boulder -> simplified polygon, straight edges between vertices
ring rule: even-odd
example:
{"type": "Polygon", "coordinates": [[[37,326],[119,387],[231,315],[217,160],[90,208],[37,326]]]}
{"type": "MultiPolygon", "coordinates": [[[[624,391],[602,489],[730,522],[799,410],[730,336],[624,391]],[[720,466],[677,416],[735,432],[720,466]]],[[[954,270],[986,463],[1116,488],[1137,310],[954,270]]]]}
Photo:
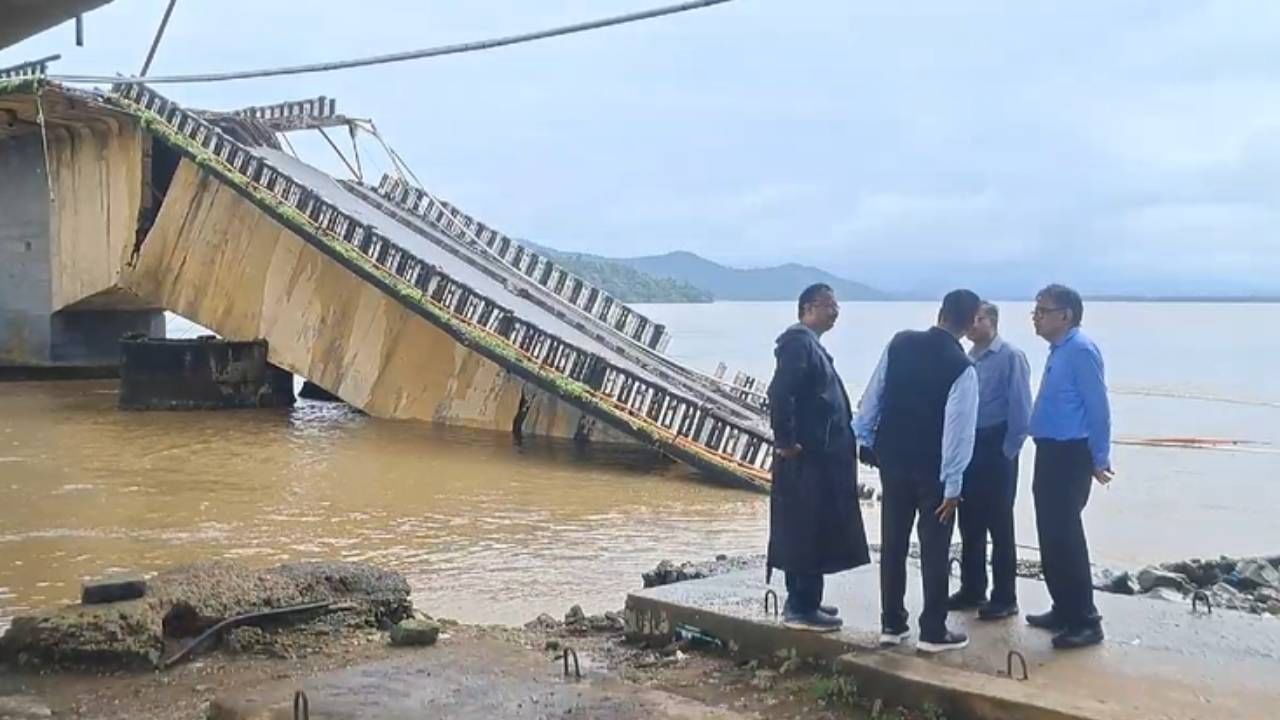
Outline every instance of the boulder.
{"type": "Polygon", "coordinates": [[[1246,611],[1251,610],[1253,603],[1249,597],[1225,582],[1220,582],[1208,591],[1214,607],[1246,611]]]}
{"type": "Polygon", "coordinates": [[[1094,588],[1102,591],[1116,594],[1131,595],[1135,594],[1140,590],[1137,580],[1127,571],[1118,573],[1105,569],[1094,572],[1093,583],[1094,588]]]}
{"type": "Polygon", "coordinates": [[[1280,614],[1280,590],[1269,587],[1260,588],[1253,592],[1252,597],[1253,601],[1256,605],[1257,611],[1272,614],[1280,614]]]}
{"type": "Polygon", "coordinates": [[[9,629],[0,640],[0,660],[8,660],[24,666],[45,666],[79,668],[116,668],[147,669],[155,667],[164,649],[161,617],[156,608],[143,599],[105,604],[67,606],[35,615],[15,617],[9,629]]]}
{"type": "Polygon", "coordinates": [[[1237,571],[1242,589],[1249,590],[1260,588],[1272,588],[1280,590],[1280,571],[1263,559],[1251,559],[1241,561],[1237,567],[1237,571]]]}
{"type": "Polygon", "coordinates": [[[1209,588],[1218,583],[1223,578],[1223,573],[1220,567],[1220,563],[1215,561],[1205,562],[1199,559],[1194,559],[1189,561],[1170,563],[1161,566],[1161,569],[1186,576],[1193,585],[1200,588],[1209,588]]]}
{"type": "Polygon", "coordinates": [[[1186,597],[1184,593],[1173,588],[1167,587],[1157,587],[1145,594],[1146,597],[1165,601],[1169,602],[1182,603],[1186,602],[1186,597]]]}
{"type": "Polygon", "coordinates": [[[1149,566],[1140,571],[1137,578],[1138,586],[1143,593],[1147,593],[1159,588],[1171,589],[1184,594],[1192,592],[1194,588],[1188,579],[1183,575],[1163,570],[1153,566],[1149,566]]]}
{"type": "Polygon", "coordinates": [[[562,624],[558,620],[546,613],[542,613],[535,619],[525,624],[525,629],[532,630],[552,631],[558,628],[562,624]]]}
{"type": "Polygon", "coordinates": [[[431,621],[408,619],[400,622],[392,627],[390,631],[390,641],[393,646],[429,646],[435,644],[440,634],[440,625],[431,621]]]}
{"type": "Polygon", "coordinates": [[[625,622],[620,614],[613,612],[608,612],[603,615],[593,615],[586,618],[586,623],[590,630],[597,632],[621,632],[625,630],[625,622]]]}
{"type": "Polygon", "coordinates": [[[99,604],[138,599],[145,595],[147,587],[147,580],[140,574],[118,574],[87,581],[82,584],[81,604],[99,604]]]}
{"type": "Polygon", "coordinates": [[[565,615],[564,622],[567,625],[577,625],[584,624],[587,618],[583,610],[580,605],[573,605],[565,615]]]}

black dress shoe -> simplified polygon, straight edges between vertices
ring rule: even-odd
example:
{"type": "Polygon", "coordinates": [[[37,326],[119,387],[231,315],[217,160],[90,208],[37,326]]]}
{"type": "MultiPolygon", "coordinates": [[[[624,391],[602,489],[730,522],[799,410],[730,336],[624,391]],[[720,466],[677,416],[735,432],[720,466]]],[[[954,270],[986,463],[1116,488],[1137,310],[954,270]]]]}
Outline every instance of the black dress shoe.
{"type": "Polygon", "coordinates": [[[968,593],[963,589],[951,595],[948,599],[948,609],[954,611],[970,610],[978,608],[985,603],[986,599],[984,595],[975,595],[968,593]]]}
{"type": "Polygon", "coordinates": [[[819,608],[820,611],[834,617],[838,617],[840,613],[838,607],[831,605],[820,605],[819,608]]]}
{"type": "Polygon", "coordinates": [[[1055,614],[1053,610],[1040,614],[1030,614],[1026,615],[1026,620],[1029,625],[1036,628],[1057,632],[1061,632],[1066,630],[1066,624],[1055,614]]]}
{"type": "Polygon", "coordinates": [[[1058,649],[1077,649],[1099,644],[1104,641],[1104,634],[1100,626],[1095,625],[1066,630],[1055,636],[1052,641],[1053,646],[1058,649]]]}
{"type": "Polygon", "coordinates": [[[979,607],[977,615],[980,620],[997,620],[1004,619],[1018,615],[1020,611],[1017,603],[1001,603],[987,602],[979,607]]]}

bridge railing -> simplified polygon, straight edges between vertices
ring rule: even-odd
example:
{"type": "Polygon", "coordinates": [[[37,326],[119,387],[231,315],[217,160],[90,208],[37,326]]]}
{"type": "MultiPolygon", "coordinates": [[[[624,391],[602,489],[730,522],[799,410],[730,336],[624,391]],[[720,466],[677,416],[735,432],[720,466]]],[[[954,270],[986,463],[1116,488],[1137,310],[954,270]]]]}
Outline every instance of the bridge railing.
{"type": "Polygon", "coordinates": [[[605,291],[593,285],[545,256],[472,217],[455,206],[405,182],[400,178],[384,174],[377,187],[378,195],[437,227],[456,242],[475,248],[478,252],[491,255],[583,312],[600,320],[614,330],[655,350],[663,351],[670,340],[667,328],[634,310],[605,291]]]}
{"type": "MultiPolygon", "coordinates": [[[[647,428],[653,437],[727,466],[759,483],[766,480],[774,456],[769,438],[728,418],[700,403],[628,371],[533,324],[435,266],[420,259],[369,224],[348,214],[273,164],[236,142],[216,127],[145,86],[132,84],[113,87],[115,96],[151,113],[173,131],[221,162],[223,172],[232,173],[305,218],[306,225],[358,252],[379,268],[421,292],[423,301],[494,342],[498,342],[547,374],[571,380],[600,405],[634,425],[647,428]]],[[[460,222],[451,215],[441,221],[460,222]]]]}

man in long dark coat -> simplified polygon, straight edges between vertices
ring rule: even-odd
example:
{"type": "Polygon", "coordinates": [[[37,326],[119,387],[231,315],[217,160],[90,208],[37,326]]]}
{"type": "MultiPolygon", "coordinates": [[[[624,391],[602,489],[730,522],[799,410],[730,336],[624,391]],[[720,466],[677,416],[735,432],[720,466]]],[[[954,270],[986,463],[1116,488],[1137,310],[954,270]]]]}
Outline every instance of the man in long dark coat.
{"type": "Polygon", "coordinates": [[[823,632],[837,630],[842,624],[836,608],[822,604],[825,575],[869,564],[870,560],[856,487],[856,444],[851,425],[851,410],[847,393],[829,354],[820,342],[821,335],[833,327],[840,311],[833,290],[823,283],[806,288],[798,300],[798,321],[778,337],[775,352],[777,367],[768,391],[775,446],[768,555],[769,575],[774,568],[784,571],[787,593],[783,620],[788,627],[823,632]]]}

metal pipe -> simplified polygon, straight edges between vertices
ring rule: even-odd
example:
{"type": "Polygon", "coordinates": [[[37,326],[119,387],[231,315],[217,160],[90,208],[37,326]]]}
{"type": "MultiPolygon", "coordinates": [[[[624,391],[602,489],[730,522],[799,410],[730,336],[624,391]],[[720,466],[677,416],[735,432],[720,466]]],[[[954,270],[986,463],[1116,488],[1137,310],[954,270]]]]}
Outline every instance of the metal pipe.
{"type": "Polygon", "coordinates": [[[139,75],[144,78],[148,72],[165,31],[176,2],[176,0],[170,0],[164,13],[160,24],[155,35],[139,75]]]}
{"type": "Polygon", "coordinates": [[[349,609],[355,606],[347,605],[337,605],[332,601],[317,602],[253,612],[227,618],[208,628],[193,641],[187,645],[159,663],[159,669],[165,670],[182,660],[196,648],[223,630],[235,627],[250,621],[316,610],[330,610],[349,609]]]}

